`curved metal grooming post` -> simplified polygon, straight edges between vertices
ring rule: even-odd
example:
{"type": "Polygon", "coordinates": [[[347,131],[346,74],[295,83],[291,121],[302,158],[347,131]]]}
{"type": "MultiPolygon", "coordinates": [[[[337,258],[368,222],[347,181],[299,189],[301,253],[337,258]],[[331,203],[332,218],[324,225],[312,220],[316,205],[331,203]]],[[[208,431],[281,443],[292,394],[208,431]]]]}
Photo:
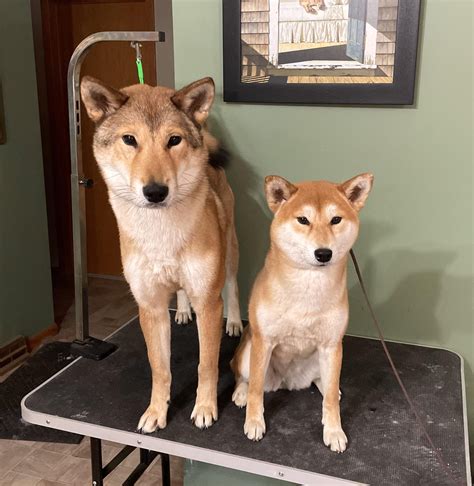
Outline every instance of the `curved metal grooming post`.
{"type": "Polygon", "coordinates": [[[75,311],[76,331],[75,352],[96,359],[100,359],[114,350],[106,349],[108,344],[89,337],[88,292],[87,269],[86,222],[85,188],[90,186],[90,182],[83,173],[82,152],[81,138],[82,140],[80,109],[80,74],[82,63],[90,48],[97,43],[110,41],[165,42],[165,32],[100,32],[91,35],[84,39],[76,48],[69,63],[68,74],[68,100],[71,165],[71,188],[74,262],[75,286],[75,311]]]}

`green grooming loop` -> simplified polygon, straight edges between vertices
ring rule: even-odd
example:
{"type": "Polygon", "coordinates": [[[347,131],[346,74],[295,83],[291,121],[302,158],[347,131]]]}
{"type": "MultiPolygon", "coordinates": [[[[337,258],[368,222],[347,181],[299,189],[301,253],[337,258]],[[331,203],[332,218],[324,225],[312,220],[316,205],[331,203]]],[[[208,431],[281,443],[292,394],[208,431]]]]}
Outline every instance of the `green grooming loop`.
{"type": "Polygon", "coordinates": [[[142,47],[140,43],[138,42],[131,42],[131,47],[135,49],[136,53],[136,59],[137,71],[139,82],[140,84],[144,84],[144,75],[142,62],[141,47],[142,47]]]}

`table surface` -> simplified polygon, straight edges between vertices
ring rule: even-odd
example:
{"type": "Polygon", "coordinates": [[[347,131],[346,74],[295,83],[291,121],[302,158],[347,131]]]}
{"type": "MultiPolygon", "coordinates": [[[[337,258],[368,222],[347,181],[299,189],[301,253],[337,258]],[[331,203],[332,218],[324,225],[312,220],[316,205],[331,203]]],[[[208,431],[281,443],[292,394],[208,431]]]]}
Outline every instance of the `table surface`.
{"type": "MultiPolygon", "coordinates": [[[[344,356],[341,380],[341,412],[343,427],[349,439],[348,449],[342,454],[335,454],[322,444],[321,396],[315,387],[300,391],[278,391],[265,394],[266,437],[258,443],[248,440],[243,433],[245,410],[237,408],[231,401],[234,382],[229,363],[239,339],[223,336],[221,349],[219,391],[219,420],[208,430],[199,430],[190,421],[197,382],[198,342],[195,323],[172,326],[172,396],[166,429],[147,435],[136,433],[136,424],[149,402],[151,378],[144,340],[136,318],[109,338],[120,347],[113,354],[99,362],[80,358],[25,397],[22,403],[23,419],[32,423],[140,447],[298,483],[334,485],[350,482],[384,485],[451,485],[449,478],[427,445],[390,369],[380,344],[377,340],[348,336],[344,340],[344,356]]],[[[398,343],[387,343],[406,386],[427,425],[428,431],[460,483],[469,482],[468,447],[462,360],[457,354],[444,350],[398,343]]]]}

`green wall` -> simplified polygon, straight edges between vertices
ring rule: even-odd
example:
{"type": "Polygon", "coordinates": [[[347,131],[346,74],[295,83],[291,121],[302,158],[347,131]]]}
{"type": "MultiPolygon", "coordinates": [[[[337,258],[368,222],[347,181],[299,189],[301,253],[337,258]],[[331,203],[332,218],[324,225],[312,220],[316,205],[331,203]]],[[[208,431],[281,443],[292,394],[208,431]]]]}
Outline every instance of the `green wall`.
{"type": "MultiPolygon", "coordinates": [[[[372,171],[375,175],[374,189],[362,214],[361,234],[356,249],[369,290],[387,338],[448,348],[464,356],[473,442],[474,410],[472,303],[473,260],[472,243],[472,132],[472,63],[473,59],[472,22],[473,3],[469,0],[425,0],[423,10],[416,103],[413,107],[391,108],[292,106],[237,104],[222,103],[222,0],[173,0],[176,87],[210,74],[216,80],[218,96],[214,109],[213,126],[236,156],[228,175],[236,196],[237,226],[241,252],[240,279],[242,305],[245,309],[251,283],[262,262],[267,246],[267,234],[270,217],[263,199],[262,180],[265,175],[278,174],[295,181],[310,179],[344,180],[363,171],[372,171]]],[[[351,311],[350,333],[371,336],[375,333],[351,269],[350,275],[351,311]]]]}
{"type": "Polygon", "coordinates": [[[7,143],[0,146],[0,345],[17,335],[33,335],[53,323],[52,299],[42,157],[30,7],[29,0],[1,0],[0,5],[0,79],[2,84],[6,123],[7,143]]]}

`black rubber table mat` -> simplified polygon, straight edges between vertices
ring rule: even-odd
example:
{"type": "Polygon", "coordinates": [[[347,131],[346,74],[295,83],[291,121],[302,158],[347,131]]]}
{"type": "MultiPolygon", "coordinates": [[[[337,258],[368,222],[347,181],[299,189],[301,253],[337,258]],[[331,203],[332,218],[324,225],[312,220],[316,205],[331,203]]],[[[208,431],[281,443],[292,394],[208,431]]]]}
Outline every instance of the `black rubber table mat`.
{"type": "Polygon", "coordinates": [[[0,383],[0,439],[7,439],[65,443],[79,443],[82,436],[58,430],[51,429],[27,423],[21,419],[20,401],[24,396],[70,363],[73,358],[69,353],[70,343],[54,342],[42,346],[34,355],[30,357],[2,383],[0,383]]]}
{"type": "MultiPolygon", "coordinates": [[[[344,341],[344,362],[341,381],[342,394],[341,411],[343,426],[349,440],[348,448],[344,454],[333,453],[322,443],[321,396],[315,387],[301,391],[281,391],[265,394],[266,437],[259,443],[250,442],[243,434],[245,410],[237,408],[231,401],[234,382],[229,363],[238,340],[224,335],[221,350],[219,392],[219,421],[207,430],[198,430],[190,421],[197,381],[198,343],[196,325],[179,326],[174,324],[172,328],[172,395],[167,428],[154,434],[164,439],[345,479],[378,485],[443,485],[451,483],[426,444],[393,376],[379,341],[347,336],[344,341]]],[[[134,432],[140,416],[148,405],[151,379],[144,341],[137,321],[133,321],[110,339],[120,346],[117,351],[103,361],[80,360],[44,386],[27,399],[26,405],[30,410],[130,432],[134,432]]],[[[460,357],[448,351],[411,345],[388,343],[389,348],[407,388],[427,425],[430,434],[461,483],[466,481],[466,457],[464,432],[460,357]]]]}

